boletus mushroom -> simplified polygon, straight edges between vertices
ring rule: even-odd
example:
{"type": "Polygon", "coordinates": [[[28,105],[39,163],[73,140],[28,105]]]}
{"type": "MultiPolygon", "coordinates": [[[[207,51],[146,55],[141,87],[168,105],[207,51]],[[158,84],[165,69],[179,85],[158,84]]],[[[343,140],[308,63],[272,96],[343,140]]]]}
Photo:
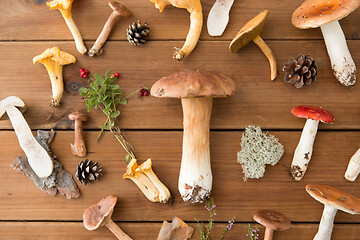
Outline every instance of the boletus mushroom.
{"type": "Polygon", "coordinates": [[[290,170],[291,175],[296,181],[300,181],[303,177],[307,169],[312,156],[313,146],[315,139],[318,127],[319,122],[331,124],[335,121],[334,116],[328,111],[320,107],[306,106],[297,106],[292,109],[291,112],[295,117],[303,118],[307,118],[306,122],[301,135],[300,140],[295,150],[290,170]]]}
{"type": "Polygon", "coordinates": [[[287,217],[286,217],[282,214],[278,212],[270,210],[260,210],[253,214],[253,219],[260,224],[266,227],[264,238],[264,240],[272,240],[273,238],[273,232],[274,230],[279,231],[290,229],[291,223],[287,217]]]}
{"type": "Polygon", "coordinates": [[[87,153],[85,141],[84,136],[83,126],[83,122],[88,120],[88,116],[78,111],[72,113],[68,115],[69,120],[75,121],[75,125],[74,127],[75,131],[75,135],[74,144],[71,144],[71,150],[73,155],[81,157],[85,157],[87,153]]]}
{"type": "Polygon", "coordinates": [[[117,202],[117,197],[113,195],[109,195],[100,200],[99,202],[87,208],[84,212],[83,217],[83,221],[84,227],[88,230],[95,230],[101,226],[105,226],[120,240],[133,240],[126,233],[122,231],[120,227],[111,220],[112,213],[117,202]]]}
{"type": "Polygon", "coordinates": [[[261,33],[265,25],[269,10],[264,10],[255,17],[245,24],[236,35],[230,44],[229,47],[230,52],[233,53],[237,52],[240,49],[248,44],[252,41],[259,47],[268,59],[270,64],[271,76],[271,80],[274,80],[277,76],[277,65],[275,56],[271,49],[269,48],[260,36],[260,32],[261,33]]]}
{"type": "Polygon", "coordinates": [[[41,54],[33,58],[33,62],[34,64],[38,62],[42,63],[46,68],[48,72],[51,82],[52,89],[52,93],[51,106],[59,106],[61,98],[63,94],[64,89],[63,82],[63,65],[66,65],[77,62],[74,56],[66,52],[62,51],[57,47],[47,49],[41,54]]]}
{"type": "Polygon", "coordinates": [[[184,201],[190,204],[204,201],[210,195],[212,187],[212,178],[210,158],[209,133],[210,122],[213,100],[214,97],[227,97],[233,95],[236,90],[236,84],[232,79],[216,72],[201,71],[186,71],[178,72],[162,78],[155,83],[151,89],[151,95],[155,97],[164,98],[181,98],[183,113],[183,120],[184,130],[183,139],[182,158],[178,186],[179,191],[184,201]]]}
{"type": "Polygon", "coordinates": [[[323,35],[335,77],[339,80],[339,82],[345,86],[353,86],[356,82],[356,67],[348,48],[344,34],[339,23],[339,20],[345,17],[358,8],[360,4],[360,0],[305,0],[294,12],[292,16],[292,24],[299,29],[315,28],[320,27],[323,35]]]}
{"type": "Polygon", "coordinates": [[[315,199],[323,204],[324,204],[324,208],[318,231],[313,240],[330,240],[334,224],[333,224],[336,214],[338,210],[342,210],[342,211],[353,215],[360,214],[360,199],[352,195],[343,192],[335,188],[328,186],[324,185],[308,184],[305,188],[308,193],[315,199]]]}

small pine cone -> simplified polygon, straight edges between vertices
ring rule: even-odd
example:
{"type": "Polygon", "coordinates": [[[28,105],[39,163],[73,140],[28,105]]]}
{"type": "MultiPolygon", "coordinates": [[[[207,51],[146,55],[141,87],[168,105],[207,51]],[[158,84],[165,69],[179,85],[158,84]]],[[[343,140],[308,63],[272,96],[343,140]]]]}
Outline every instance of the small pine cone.
{"type": "Polygon", "coordinates": [[[138,20],[136,24],[135,22],[129,26],[127,30],[127,40],[133,45],[141,45],[145,43],[147,39],[147,36],[149,32],[150,28],[148,27],[148,23],[146,22],[142,25],[140,21],[138,20]]]}
{"type": "Polygon", "coordinates": [[[309,86],[312,82],[316,80],[317,72],[317,67],[316,63],[310,55],[305,55],[301,54],[297,57],[296,61],[294,58],[290,58],[289,62],[285,63],[283,69],[285,73],[285,79],[284,77],[285,82],[289,83],[294,84],[296,88],[300,88],[304,86],[305,84],[309,86]]]}
{"type": "Polygon", "coordinates": [[[82,161],[78,164],[75,175],[80,182],[85,184],[90,183],[93,181],[98,180],[98,178],[102,175],[101,170],[102,172],[102,166],[98,165],[98,162],[92,162],[92,160],[85,159],[87,160],[83,161],[82,161]]]}

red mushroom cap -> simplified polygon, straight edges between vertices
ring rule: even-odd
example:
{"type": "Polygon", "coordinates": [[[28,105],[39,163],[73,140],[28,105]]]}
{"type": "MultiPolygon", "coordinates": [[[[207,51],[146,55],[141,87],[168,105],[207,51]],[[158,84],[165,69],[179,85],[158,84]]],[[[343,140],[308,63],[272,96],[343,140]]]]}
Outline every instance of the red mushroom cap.
{"type": "Polygon", "coordinates": [[[292,109],[291,112],[294,116],[301,118],[305,118],[310,119],[317,121],[320,121],[324,123],[333,123],[334,121],[335,120],[333,115],[328,111],[320,107],[306,106],[297,106],[292,109]]]}

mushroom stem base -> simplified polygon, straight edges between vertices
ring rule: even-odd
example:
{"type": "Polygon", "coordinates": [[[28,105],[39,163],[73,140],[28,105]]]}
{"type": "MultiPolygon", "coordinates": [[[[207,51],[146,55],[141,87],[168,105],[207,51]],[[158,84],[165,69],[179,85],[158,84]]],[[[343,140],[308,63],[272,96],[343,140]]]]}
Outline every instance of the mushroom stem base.
{"type": "Polygon", "coordinates": [[[72,16],[64,17],[65,21],[67,25],[73,36],[78,52],[82,54],[82,55],[86,53],[87,51],[87,50],[83,42],[83,40],[79,31],[73,20],[72,16]]]}
{"type": "Polygon", "coordinates": [[[105,226],[120,240],[133,240],[124,232],[123,232],[121,228],[110,219],[109,219],[105,226]]]}
{"type": "Polygon", "coordinates": [[[267,58],[269,62],[270,66],[271,74],[271,80],[275,80],[275,79],[277,76],[277,64],[275,56],[271,49],[270,49],[260,36],[258,36],[254,38],[253,41],[262,51],[267,58]]]}
{"type": "Polygon", "coordinates": [[[331,237],[334,223],[333,225],[333,223],[338,209],[332,207],[327,205],[324,205],[324,209],[323,213],[319,227],[319,229],[313,240],[331,240],[331,237]]]}
{"type": "Polygon", "coordinates": [[[352,156],[350,160],[345,174],[345,178],[349,181],[355,181],[360,172],[360,148],[359,148],[356,153],[352,156]]]}

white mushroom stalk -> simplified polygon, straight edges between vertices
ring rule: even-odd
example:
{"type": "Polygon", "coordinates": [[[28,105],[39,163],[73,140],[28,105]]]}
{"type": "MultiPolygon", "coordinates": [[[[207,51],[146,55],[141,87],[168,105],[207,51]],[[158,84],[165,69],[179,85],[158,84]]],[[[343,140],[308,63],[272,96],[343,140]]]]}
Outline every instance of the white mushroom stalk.
{"type": "Polygon", "coordinates": [[[349,181],[355,181],[360,172],[360,147],[351,158],[348,165],[347,169],[345,173],[345,178],[349,181]]]}
{"type": "Polygon", "coordinates": [[[320,26],[325,42],[330,59],[333,72],[336,78],[345,86],[353,86],[356,82],[356,67],[349,50],[347,45],[345,36],[338,21],[337,20],[320,26]]]}
{"type": "Polygon", "coordinates": [[[334,220],[337,213],[338,209],[330,206],[329,205],[325,205],[324,208],[318,231],[313,240],[331,240],[332,233],[334,224],[334,220]]]}

